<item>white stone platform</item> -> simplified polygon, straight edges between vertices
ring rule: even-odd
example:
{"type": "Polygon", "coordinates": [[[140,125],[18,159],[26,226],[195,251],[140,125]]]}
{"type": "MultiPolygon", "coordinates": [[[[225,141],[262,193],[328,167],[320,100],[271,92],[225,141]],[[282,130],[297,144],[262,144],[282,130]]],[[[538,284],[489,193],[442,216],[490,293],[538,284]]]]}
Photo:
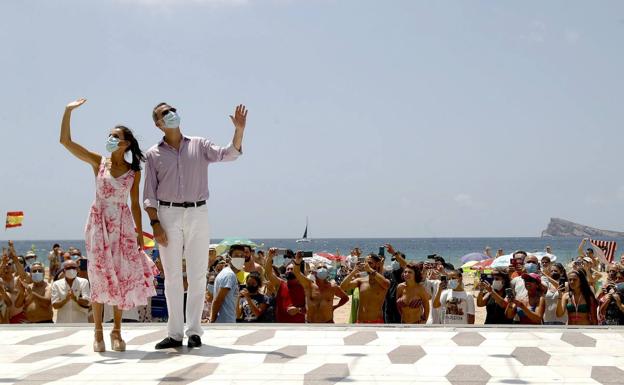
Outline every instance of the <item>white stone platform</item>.
{"type": "MultiPolygon", "coordinates": [[[[126,352],[93,353],[92,348],[93,329],[91,325],[8,325],[0,327],[0,384],[158,384],[181,385],[192,384],[316,384],[535,384],[624,384],[624,328],[591,328],[583,329],[538,327],[532,328],[468,328],[377,326],[255,325],[205,326],[204,345],[199,349],[182,348],[156,352],[153,345],[165,336],[165,324],[126,324],[122,333],[128,345],[126,352]]],[[[108,328],[105,332],[109,349],[108,328]]]]}

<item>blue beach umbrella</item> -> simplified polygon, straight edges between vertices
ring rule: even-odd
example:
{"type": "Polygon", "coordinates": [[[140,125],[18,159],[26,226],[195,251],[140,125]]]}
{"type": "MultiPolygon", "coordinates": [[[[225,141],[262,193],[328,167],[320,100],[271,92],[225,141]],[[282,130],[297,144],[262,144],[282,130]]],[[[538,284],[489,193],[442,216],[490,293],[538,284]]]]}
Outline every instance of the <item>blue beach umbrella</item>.
{"type": "Polygon", "coordinates": [[[491,268],[506,268],[510,265],[513,254],[507,254],[496,258],[491,265],[491,268]]]}
{"type": "Polygon", "coordinates": [[[471,261],[475,261],[477,262],[491,258],[486,255],[482,253],[477,252],[473,252],[465,255],[461,257],[461,262],[465,264],[466,263],[471,261]]]}

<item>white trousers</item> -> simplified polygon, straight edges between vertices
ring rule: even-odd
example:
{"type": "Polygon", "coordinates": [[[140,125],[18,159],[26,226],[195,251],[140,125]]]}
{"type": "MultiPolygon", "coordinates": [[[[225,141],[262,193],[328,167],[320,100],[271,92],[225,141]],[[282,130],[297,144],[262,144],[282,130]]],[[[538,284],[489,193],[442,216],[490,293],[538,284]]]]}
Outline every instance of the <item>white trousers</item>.
{"type": "Polygon", "coordinates": [[[200,207],[192,207],[188,208],[159,206],[158,215],[161,224],[167,235],[168,243],[166,247],[159,245],[160,254],[165,276],[165,291],[168,313],[168,336],[176,340],[182,340],[184,336],[184,313],[183,302],[184,294],[182,268],[182,258],[186,258],[186,269],[188,285],[186,310],[187,336],[196,335],[202,336],[201,318],[204,302],[206,287],[206,277],[208,265],[208,255],[210,242],[207,204],[200,207]]]}

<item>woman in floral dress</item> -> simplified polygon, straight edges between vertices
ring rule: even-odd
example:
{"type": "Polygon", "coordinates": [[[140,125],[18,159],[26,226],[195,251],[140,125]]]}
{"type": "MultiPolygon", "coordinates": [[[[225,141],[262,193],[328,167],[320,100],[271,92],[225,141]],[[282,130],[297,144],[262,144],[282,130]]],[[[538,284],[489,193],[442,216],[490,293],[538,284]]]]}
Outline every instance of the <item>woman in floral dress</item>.
{"type": "Polygon", "coordinates": [[[114,306],[114,327],[111,333],[112,350],[125,351],[125,343],[121,337],[121,326],[122,312],[137,306],[145,305],[155,293],[151,260],[142,252],[143,246],[141,214],[139,199],[140,169],[144,157],[131,130],[123,126],[117,126],[111,130],[106,142],[107,151],[111,153],[109,158],[90,151],[72,141],[70,130],[71,111],[85,103],[85,98],[67,104],[62,120],[60,141],[73,155],[91,165],[96,179],[96,198],[90,210],[85,232],[85,240],[88,262],[88,269],[95,326],[94,352],[105,352],[102,326],[103,304],[114,306]],[[132,162],[128,163],[124,158],[126,151],[132,154],[132,162]],[[131,199],[131,207],[127,206],[128,194],[131,199]]]}

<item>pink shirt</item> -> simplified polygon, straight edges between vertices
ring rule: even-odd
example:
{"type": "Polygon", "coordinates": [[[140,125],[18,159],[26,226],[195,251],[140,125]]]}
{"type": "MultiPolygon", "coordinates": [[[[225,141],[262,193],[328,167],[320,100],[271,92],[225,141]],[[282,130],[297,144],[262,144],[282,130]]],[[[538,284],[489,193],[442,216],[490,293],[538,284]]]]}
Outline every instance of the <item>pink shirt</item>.
{"type": "Polygon", "coordinates": [[[207,200],[209,196],[208,183],[208,164],[216,162],[236,160],[241,154],[231,143],[225,147],[221,147],[204,138],[183,136],[179,151],[162,140],[146,152],[146,159],[144,193],[144,207],[158,208],[158,200],[177,203],[207,200]]]}

